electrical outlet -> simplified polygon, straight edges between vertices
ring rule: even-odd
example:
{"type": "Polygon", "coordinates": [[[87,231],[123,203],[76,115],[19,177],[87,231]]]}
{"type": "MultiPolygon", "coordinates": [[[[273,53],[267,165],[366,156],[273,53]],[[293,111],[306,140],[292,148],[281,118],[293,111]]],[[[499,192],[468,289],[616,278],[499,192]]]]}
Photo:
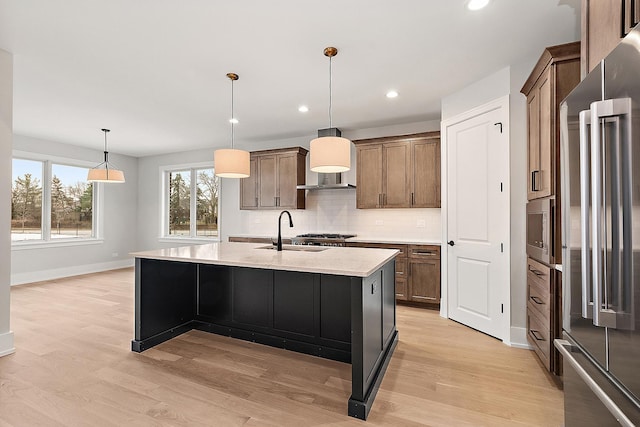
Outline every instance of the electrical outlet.
{"type": "Polygon", "coordinates": [[[113,258],[118,257],[119,253],[118,255],[118,252],[113,252],[112,255],[113,258]]]}
{"type": "Polygon", "coordinates": [[[380,226],[384,225],[384,224],[383,220],[375,220],[375,224],[376,226],[380,226]]]}
{"type": "Polygon", "coordinates": [[[425,228],[426,226],[426,221],[424,220],[417,220],[416,228],[425,228]]]}

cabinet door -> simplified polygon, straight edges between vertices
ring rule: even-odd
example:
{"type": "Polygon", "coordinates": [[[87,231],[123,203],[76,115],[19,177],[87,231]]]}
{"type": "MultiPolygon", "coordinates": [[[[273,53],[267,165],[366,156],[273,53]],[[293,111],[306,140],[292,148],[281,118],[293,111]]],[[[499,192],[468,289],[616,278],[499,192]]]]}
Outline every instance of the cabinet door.
{"type": "Polygon", "coordinates": [[[411,141],[411,155],[412,163],[411,168],[413,185],[411,197],[411,207],[441,207],[440,190],[441,190],[440,157],[440,139],[426,139],[422,140],[411,141]]]}
{"type": "Polygon", "coordinates": [[[583,77],[595,67],[600,61],[606,57],[619,42],[621,38],[626,25],[623,22],[623,1],[619,0],[582,0],[582,44],[581,60],[583,64],[582,71],[583,77]]]}
{"type": "Polygon", "coordinates": [[[554,185],[553,153],[555,146],[554,142],[555,118],[552,112],[555,111],[553,92],[554,88],[553,81],[551,77],[553,69],[549,68],[540,78],[538,91],[539,105],[539,173],[536,177],[537,181],[539,177],[539,187],[536,198],[549,196],[553,193],[554,185]]]}
{"type": "Polygon", "coordinates": [[[440,303],[440,260],[426,261],[419,261],[409,260],[409,277],[410,281],[409,286],[410,296],[409,300],[417,302],[440,303]]]}
{"type": "Polygon", "coordinates": [[[279,155],[276,157],[277,165],[277,204],[276,206],[284,208],[297,208],[297,191],[296,187],[297,183],[297,157],[294,153],[290,155],[279,155]]]}
{"type": "Polygon", "coordinates": [[[250,158],[250,176],[246,178],[240,179],[240,209],[258,209],[258,190],[257,186],[258,176],[257,158],[250,158]]]}
{"type": "Polygon", "coordinates": [[[258,157],[258,171],[259,175],[258,184],[258,190],[259,208],[272,208],[276,207],[277,194],[276,190],[277,186],[277,166],[276,155],[270,156],[258,157]]]}
{"type": "Polygon", "coordinates": [[[357,172],[356,202],[357,208],[361,209],[381,207],[382,189],[382,145],[377,144],[373,145],[365,145],[357,147],[357,172]]]}
{"type": "Polygon", "coordinates": [[[539,115],[540,103],[537,88],[533,88],[527,99],[528,140],[528,177],[527,200],[538,198],[536,189],[539,185],[539,169],[540,148],[539,115]],[[536,183],[536,178],[538,183],[536,183]]]}
{"type": "Polygon", "coordinates": [[[383,177],[383,190],[382,203],[384,207],[393,208],[401,208],[410,207],[411,197],[411,173],[410,168],[411,164],[410,151],[410,144],[405,142],[387,143],[383,145],[383,165],[382,169],[383,177]]]}

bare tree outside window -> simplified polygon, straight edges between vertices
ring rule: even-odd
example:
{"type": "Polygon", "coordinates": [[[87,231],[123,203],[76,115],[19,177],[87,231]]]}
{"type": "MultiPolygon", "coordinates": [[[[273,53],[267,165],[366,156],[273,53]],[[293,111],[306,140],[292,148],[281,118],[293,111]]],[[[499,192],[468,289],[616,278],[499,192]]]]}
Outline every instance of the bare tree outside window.
{"type": "Polygon", "coordinates": [[[53,175],[51,185],[51,238],[87,238],[92,237],[93,219],[93,185],[86,182],[87,169],[73,166],[53,164],[52,169],[53,175]]]}
{"type": "Polygon", "coordinates": [[[217,236],[218,232],[218,208],[219,186],[219,180],[214,174],[212,169],[202,169],[197,171],[197,186],[196,190],[197,198],[197,219],[196,236],[217,236]]]}
{"type": "Polygon", "coordinates": [[[165,217],[168,223],[164,225],[169,236],[200,237],[218,237],[219,211],[219,199],[220,183],[212,168],[194,168],[166,171],[164,175],[168,187],[165,196],[165,217]]]}

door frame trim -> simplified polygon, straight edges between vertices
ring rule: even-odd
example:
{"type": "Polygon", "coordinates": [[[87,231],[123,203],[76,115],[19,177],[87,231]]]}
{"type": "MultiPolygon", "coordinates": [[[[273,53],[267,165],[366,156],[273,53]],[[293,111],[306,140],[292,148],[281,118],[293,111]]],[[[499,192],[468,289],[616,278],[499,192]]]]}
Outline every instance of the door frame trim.
{"type": "Polygon", "coordinates": [[[506,160],[503,187],[509,212],[509,222],[505,231],[504,254],[507,258],[508,269],[506,282],[499,293],[504,302],[504,310],[502,320],[500,339],[507,345],[511,345],[511,291],[510,287],[511,261],[510,229],[511,221],[510,170],[510,108],[509,95],[505,95],[491,101],[444,120],[441,123],[441,201],[441,239],[442,243],[441,258],[441,294],[440,317],[448,318],[448,244],[448,205],[447,201],[448,193],[448,156],[449,128],[457,124],[494,110],[501,110],[502,114],[503,134],[506,139],[506,160]]]}

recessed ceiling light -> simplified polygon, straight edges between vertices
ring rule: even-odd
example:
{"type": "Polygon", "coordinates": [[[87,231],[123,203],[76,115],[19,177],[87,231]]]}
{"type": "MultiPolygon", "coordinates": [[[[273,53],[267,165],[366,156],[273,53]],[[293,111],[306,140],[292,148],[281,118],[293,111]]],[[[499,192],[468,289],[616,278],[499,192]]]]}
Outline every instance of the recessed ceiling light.
{"type": "Polygon", "coordinates": [[[388,98],[394,98],[398,97],[398,92],[394,90],[392,90],[388,92],[387,91],[386,96],[388,98]]]}
{"type": "Polygon", "coordinates": [[[468,9],[473,11],[481,9],[488,5],[489,1],[490,0],[469,0],[468,4],[467,2],[467,7],[468,9]]]}
{"type": "Polygon", "coordinates": [[[300,112],[305,113],[309,111],[309,108],[307,106],[303,105],[298,108],[299,113],[300,112]]]}
{"type": "Polygon", "coordinates": [[[238,119],[234,118],[229,119],[229,122],[235,124],[237,124],[239,122],[238,119]]]}

